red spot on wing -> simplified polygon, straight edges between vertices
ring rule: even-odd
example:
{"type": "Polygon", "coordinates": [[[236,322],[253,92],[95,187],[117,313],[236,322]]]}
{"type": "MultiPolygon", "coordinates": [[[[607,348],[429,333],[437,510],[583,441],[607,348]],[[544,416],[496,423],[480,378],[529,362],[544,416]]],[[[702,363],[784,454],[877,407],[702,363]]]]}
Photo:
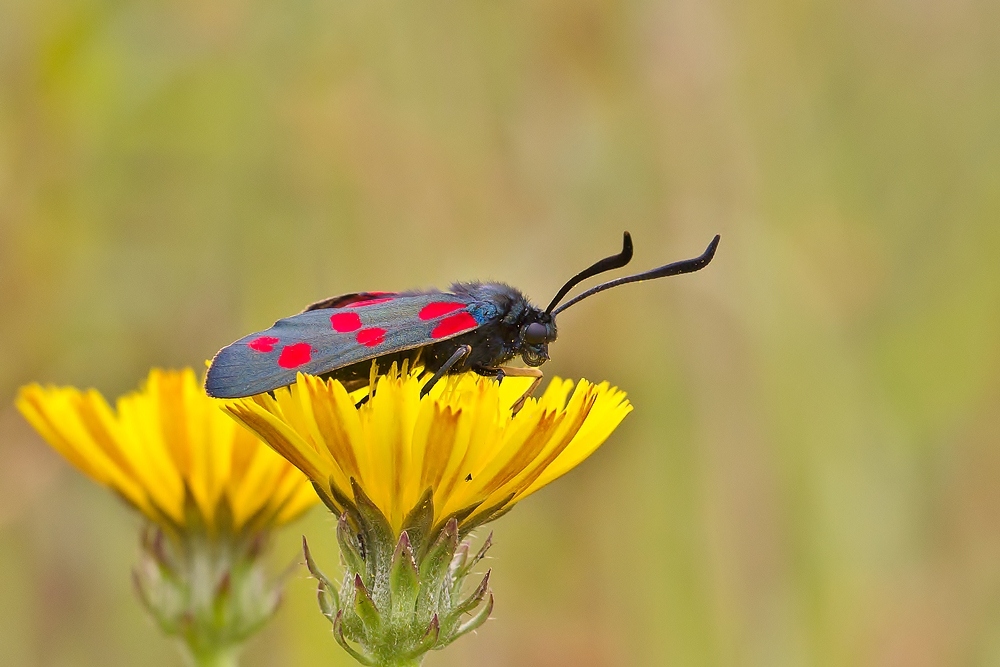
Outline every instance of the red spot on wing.
{"type": "Polygon", "coordinates": [[[374,347],[384,342],[384,337],[386,333],[385,329],[377,327],[370,327],[361,330],[357,333],[356,338],[357,342],[368,347],[374,347]]]}
{"type": "Polygon", "coordinates": [[[349,307],[363,307],[385,302],[391,301],[392,300],[391,296],[386,298],[381,298],[369,299],[352,303],[349,307]]]}
{"type": "Polygon", "coordinates": [[[461,303],[440,301],[429,303],[420,310],[419,314],[419,318],[423,320],[430,320],[455,311],[465,308],[465,304],[461,303]]]}
{"type": "Polygon", "coordinates": [[[278,360],[279,366],[290,369],[295,368],[309,362],[311,359],[312,348],[308,343],[300,342],[291,345],[285,346],[282,350],[278,360]]]}
{"type": "Polygon", "coordinates": [[[438,324],[431,332],[431,338],[442,338],[448,336],[478,327],[479,324],[472,315],[467,312],[461,312],[443,319],[438,324]]]}
{"type": "Polygon", "coordinates": [[[266,353],[273,351],[274,344],[279,342],[278,338],[267,336],[261,336],[254,339],[247,344],[249,348],[257,352],[266,353]]]}
{"type": "Polygon", "coordinates": [[[342,313],[337,313],[331,316],[331,325],[334,330],[341,333],[351,332],[360,329],[362,325],[361,320],[358,314],[354,312],[346,312],[342,313]]]}

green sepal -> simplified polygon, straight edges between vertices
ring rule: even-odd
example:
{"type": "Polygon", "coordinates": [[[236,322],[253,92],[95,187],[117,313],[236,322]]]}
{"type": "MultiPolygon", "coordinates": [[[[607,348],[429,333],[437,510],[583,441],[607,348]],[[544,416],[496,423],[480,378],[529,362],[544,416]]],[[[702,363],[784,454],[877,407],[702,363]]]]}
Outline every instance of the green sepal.
{"type": "Polygon", "coordinates": [[[331,475],[328,480],[331,495],[335,503],[339,505],[341,509],[334,514],[336,515],[345,512],[349,514],[358,512],[353,501],[341,492],[333,477],[331,475]]]}
{"type": "Polygon", "coordinates": [[[376,606],[362,580],[360,574],[356,574],[354,581],[355,596],[354,599],[354,610],[357,615],[367,630],[372,631],[380,629],[382,624],[382,618],[376,606]]]}
{"type": "Polygon", "coordinates": [[[339,597],[335,587],[329,579],[318,567],[313,559],[306,540],[305,536],[303,536],[303,550],[307,569],[318,582],[317,589],[317,596],[319,605],[323,614],[331,621],[333,621],[335,614],[339,611],[340,605],[339,597]]]}
{"type": "Polygon", "coordinates": [[[453,579],[461,579],[461,573],[465,571],[469,558],[470,546],[468,542],[462,542],[459,546],[452,560],[449,565],[449,576],[453,579]]]}
{"type": "Polygon", "coordinates": [[[318,496],[326,507],[335,515],[339,515],[342,510],[335,502],[328,490],[323,487],[314,481],[310,482],[318,496]]]}
{"type": "Polygon", "coordinates": [[[391,561],[395,545],[394,531],[386,518],[379,509],[364,492],[355,479],[351,477],[351,483],[358,512],[357,516],[365,553],[365,561],[369,565],[368,570],[372,578],[376,575],[372,564],[388,565],[391,561]]]}
{"type": "MultiPolygon", "coordinates": [[[[450,521],[454,520],[457,524],[461,524],[481,506],[482,500],[470,505],[451,514],[440,521],[432,532],[436,533],[443,529],[450,521]]],[[[464,536],[466,532],[463,524],[460,536],[464,536]]]]}
{"type": "Polygon", "coordinates": [[[419,573],[421,581],[437,581],[446,570],[453,558],[458,547],[458,522],[453,518],[447,522],[426,554],[419,567],[419,573]]]}
{"type": "Polygon", "coordinates": [[[173,574],[173,570],[164,545],[164,534],[162,531],[147,525],[141,532],[140,541],[141,547],[145,554],[149,555],[157,565],[162,573],[167,574],[173,574]]]}
{"type": "Polygon", "coordinates": [[[143,606],[154,619],[164,633],[168,635],[174,635],[179,633],[180,629],[177,620],[171,620],[167,614],[163,613],[153,602],[146,584],[144,584],[142,577],[137,569],[132,569],[132,575],[133,585],[138,598],[143,606]]]}
{"type": "Polygon", "coordinates": [[[338,610],[333,623],[333,632],[336,640],[345,651],[359,663],[368,667],[373,667],[377,664],[374,659],[367,655],[361,653],[349,644],[344,635],[343,622],[343,612],[338,610]]]}
{"type": "Polygon", "coordinates": [[[405,516],[402,524],[405,528],[394,534],[387,519],[353,479],[354,503],[338,516],[337,534],[346,575],[338,596],[325,594],[330,582],[316,567],[305,547],[307,566],[320,575],[319,603],[324,615],[332,620],[337,641],[359,663],[381,667],[417,666],[427,651],[445,647],[461,635],[480,627],[489,617],[494,607],[490,587],[491,571],[486,573],[472,592],[464,591],[464,581],[484,558],[492,544],[492,533],[477,551],[460,537],[463,531],[458,516],[476,512],[474,505],[451,516],[433,529],[433,496],[428,490],[405,516]],[[415,535],[424,541],[419,550],[415,535]]]}
{"type": "MultiPolygon", "coordinates": [[[[280,579],[271,582],[265,576],[261,557],[266,543],[265,534],[229,534],[231,515],[221,502],[216,508],[217,530],[210,534],[201,530],[192,530],[176,537],[159,527],[150,527],[143,532],[141,540],[141,561],[133,573],[133,580],[140,600],[166,634],[178,637],[185,645],[189,656],[231,655],[272,616],[280,600],[280,579]]],[[[195,516],[190,503],[185,503],[188,515],[195,516]]]]}
{"type": "Polygon", "coordinates": [[[494,603],[494,598],[491,593],[487,604],[483,606],[477,614],[461,625],[456,630],[449,638],[449,642],[453,641],[461,636],[478,628],[488,619],[493,609],[494,603]]]}
{"type": "Polygon", "coordinates": [[[336,592],[332,589],[327,588],[321,581],[317,586],[317,599],[322,613],[332,622],[336,614],[339,613],[339,600],[336,592]]]}
{"type": "Polygon", "coordinates": [[[402,531],[407,533],[414,553],[417,558],[421,557],[423,553],[429,545],[434,516],[433,489],[429,486],[421,496],[417,503],[404,519],[402,527],[402,531]]]}
{"type": "Polygon", "coordinates": [[[230,600],[232,589],[231,572],[225,572],[218,583],[215,588],[211,609],[216,627],[226,627],[229,625],[227,617],[230,607],[230,600]]]}
{"type": "Polygon", "coordinates": [[[436,646],[440,637],[441,625],[437,614],[434,614],[419,644],[411,651],[404,656],[404,659],[411,659],[418,658],[436,646]]]}
{"type": "Polygon", "coordinates": [[[477,554],[470,560],[456,573],[457,577],[464,579],[478,563],[482,561],[486,554],[492,546],[492,539],[493,533],[491,532],[487,537],[477,554]]]}
{"type": "Polygon", "coordinates": [[[338,541],[345,566],[348,572],[357,573],[366,573],[366,564],[361,552],[361,547],[356,534],[351,528],[348,521],[348,513],[344,512],[338,517],[337,534],[338,541]]]}
{"type": "Polygon", "coordinates": [[[476,590],[465,600],[455,607],[452,616],[456,619],[463,614],[470,612],[480,604],[489,591],[489,581],[491,574],[491,570],[488,570],[476,590]]]}
{"type": "Polygon", "coordinates": [[[224,493],[218,500],[215,505],[211,515],[211,524],[221,533],[231,535],[235,533],[235,517],[231,505],[227,496],[224,493]]]}
{"type": "Polygon", "coordinates": [[[307,568],[311,575],[327,588],[333,589],[334,586],[330,579],[320,570],[313,559],[305,536],[302,536],[302,542],[303,552],[307,568]]]}
{"type": "Polygon", "coordinates": [[[464,539],[469,533],[478,527],[498,518],[511,509],[510,501],[515,497],[516,493],[512,492],[506,496],[499,502],[480,511],[478,505],[462,519],[458,519],[463,522],[461,528],[460,537],[464,539]]]}
{"type": "Polygon", "coordinates": [[[392,612],[395,616],[404,617],[413,614],[420,583],[417,569],[408,535],[406,532],[402,532],[394,553],[389,575],[390,587],[390,595],[392,612]]]}

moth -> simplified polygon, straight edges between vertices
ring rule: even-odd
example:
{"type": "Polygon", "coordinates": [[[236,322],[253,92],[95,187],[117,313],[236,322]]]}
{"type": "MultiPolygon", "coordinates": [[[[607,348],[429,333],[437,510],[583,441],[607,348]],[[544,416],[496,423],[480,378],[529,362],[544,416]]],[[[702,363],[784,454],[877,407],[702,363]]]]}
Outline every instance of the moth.
{"type": "Polygon", "coordinates": [[[238,398],[266,392],[294,383],[298,372],[336,378],[350,391],[368,384],[373,362],[378,369],[407,361],[410,367],[419,362],[432,377],[422,388],[424,394],[445,375],[469,370],[500,380],[509,375],[535,378],[525,397],[529,396],[543,376],[538,367],[549,359],[548,345],[557,339],[556,317],[559,313],[593,295],[621,285],[698,271],[713,260],[721,236],[716,235],[702,255],[601,283],[558,305],[576,285],[599,274],[626,266],[632,259],[633,245],[629,232],[624,233],[621,252],[596,262],[567,281],[544,310],[533,305],[519,290],[499,282],[458,282],[447,291],[359,292],[332,297],[309,305],[303,312],[277,321],[271,328],[246,336],[219,351],[211,363],[204,383],[208,395],[219,398],[238,398]],[[504,366],[519,354],[527,368],[504,366]]]}

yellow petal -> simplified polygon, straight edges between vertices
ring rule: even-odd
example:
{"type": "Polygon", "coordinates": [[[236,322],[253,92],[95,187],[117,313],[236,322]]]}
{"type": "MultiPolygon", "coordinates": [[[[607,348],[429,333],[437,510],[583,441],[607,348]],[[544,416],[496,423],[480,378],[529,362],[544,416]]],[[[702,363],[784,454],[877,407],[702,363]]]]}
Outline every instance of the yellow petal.
{"type": "MultiPolygon", "coordinates": [[[[153,521],[171,523],[171,529],[213,531],[221,502],[229,503],[238,530],[252,516],[269,516],[271,522],[259,525],[264,530],[298,515],[317,500],[308,479],[239,425],[220,409],[221,402],[206,396],[193,371],[170,372],[153,369],[142,389],[120,398],[113,410],[98,392],[31,385],[21,388],[16,406],[44,439],[73,465],[99,483],[112,488],[153,521]],[[193,500],[201,516],[192,526],[185,511],[186,498],[193,500]]],[[[247,419],[261,419],[250,413],[247,419]]]]}
{"type": "Polygon", "coordinates": [[[347,393],[339,382],[300,375],[289,389],[228,404],[228,411],[325,490],[332,481],[343,496],[352,497],[349,479],[354,478],[369,498],[381,509],[395,530],[400,531],[403,519],[427,488],[432,488],[436,521],[462,510],[465,521],[474,521],[521,499],[578,465],[606,439],[631,408],[621,392],[604,383],[598,386],[554,378],[539,398],[529,398],[515,416],[510,410],[530,384],[530,378],[509,378],[500,384],[472,373],[447,377],[425,397],[420,396],[422,381],[416,374],[391,372],[379,378],[374,392],[364,405],[354,407],[366,392],[347,393]]]}

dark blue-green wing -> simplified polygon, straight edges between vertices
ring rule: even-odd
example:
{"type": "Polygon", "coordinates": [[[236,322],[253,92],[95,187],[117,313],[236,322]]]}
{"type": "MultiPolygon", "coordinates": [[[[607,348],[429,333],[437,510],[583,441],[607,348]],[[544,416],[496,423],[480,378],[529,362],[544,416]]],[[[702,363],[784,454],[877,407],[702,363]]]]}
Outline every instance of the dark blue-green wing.
{"type": "Polygon", "coordinates": [[[220,398],[237,398],[265,392],[294,383],[297,372],[321,374],[384,355],[427,345],[472,331],[488,321],[488,312],[465,297],[449,293],[434,292],[411,294],[367,293],[337,297],[316,304],[304,312],[278,321],[269,329],[249,335],[222,349],[214,358],[207,373],[205,386],[208,394],[220,398]]]}

